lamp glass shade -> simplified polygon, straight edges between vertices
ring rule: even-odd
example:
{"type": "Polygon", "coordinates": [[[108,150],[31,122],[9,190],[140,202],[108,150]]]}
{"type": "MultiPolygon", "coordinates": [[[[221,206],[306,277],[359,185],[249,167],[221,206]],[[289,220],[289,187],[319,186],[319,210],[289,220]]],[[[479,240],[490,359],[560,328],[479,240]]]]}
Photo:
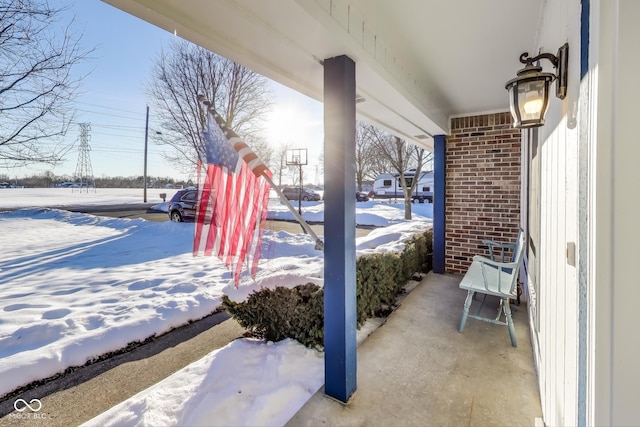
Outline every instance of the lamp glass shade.
{"type": "Polygon", "coordinates": [[[517,85],[518,97],[518,103],[517,107],[520,113],[520,118],[523,123],[538,123],[543,124],[548,104],[548,98],[549,80],[544,79],[540,80],[524,81],[517,85]]]}
{"type": "Polygon", "coordinates": [[[525,69],[520,72],[518,77],[508,82],[506,86],[509,93],[510,103],[510,110],[514,120],[514,127],[519,128],[525,128],[536,127],[544,125],[544,119],[548,106],[549,85],[555,76],[549,73],[543,73],[536,70],[529,70],[525,69]]]}

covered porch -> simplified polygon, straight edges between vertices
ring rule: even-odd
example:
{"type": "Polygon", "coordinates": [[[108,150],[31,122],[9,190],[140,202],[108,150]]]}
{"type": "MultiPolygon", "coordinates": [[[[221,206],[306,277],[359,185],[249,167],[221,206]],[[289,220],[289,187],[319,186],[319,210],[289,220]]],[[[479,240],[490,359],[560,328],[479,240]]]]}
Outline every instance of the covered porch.
{"type": "MultiPolygon", "coordinates": [[[[376,426],[400,425],[405,426],[498,426],[502,425],[523,426],[542,425],[542,414],[532,351],[526,303],[511,306],[518,339],[518,347],[511,347],[506,327],[473,320],[468,321],[464,333],[457,332],[466,292],[457,287],[462,275],[438,274],[431,272],[409,294],[382,325],[358,347],[358,389],[346,405],[327,398],[320,389],[289,422],[288,426],[376,426]]],[[[484,310],[488,313],[497,308],[497,302],[487,299],[484,310]]]]}
{"type": "Polygon", "coordinates": [[[535,383],[539,384],[545,423],[557,425],[633,425],[638,413],[632,398],[637,376],[637,344],[625,330],[635,309],[627,295],[635,284],[632,257],[637,240],[637,226],[620,212],[634,212],[632,183],[636,183],[638,144],[633,144],[636,91],[632,82],[638,56],[632,54],[638,39],[636,20],[640,13],[635,1],[562,0],[557,2],[496,0],[473,2],[425,0],[294,0],[275,2],[236,0],[177,2],[166,0],[102,0],[151,23],[227,57],[325,104],[325,141],[326,189],[337,198],[326,202],[325,215],[336,225],[338,246],[325,254],[325,307],[332,307],[332,324],[326,324],[325,394],[348,403],[343,407],[318,394],[290,424],[362,425],[367,424],[474,424],[529,424],[542,413],[515,415],[525,404],[508,400],[524,396],[523,375],[531,385],[531,401],[538,401],[535,383]],[[353,233],[353,198],[349,191],[354,181],[354,132],[356,116],[434,153],[434,270],[438,273],[462,273],[474,255],[487,249],[477,243],[484,238],[508,241],[521,225],[528,233],[528,250],[523,265],[524,305],[514,311],[519,348],[511,349],[504,328],[470,323],[462,336],[455,331],[464,298],[450,275],[440,277],[444,284],[431,285],[434,275],[413,292],[397,313],[361,347],[355,348],[355,291],[353,233]],[[545,127],[523,131],[511,128],[505,83],[514,77],[521,53],[553,52],[566,43],[570,44],[568,97],[551,101],[545,127]],[[423,293],[434,300],[429,307],[415,301],[423,293]],[[449,296],[460,301],[438,301],[440,289],[449,296]],[[510,359],[521,352],[528,362],[510,359]],[[494,401],[491,407],[482,403],[487,395],[494,401]],[[436,418],[444,411],[453,421],[436,418]],[[428,322],[435,318],[443,322],[443,327],[428,322]],[[473,361],[493,367],[475,367],[473,361]]]}
{"type": "Polygon", "coordinates": [[[333,239],[325,240],[325,393],[346,403],[357,388],[355,262],[355,201],[351,190],[355,185],[355,118],[366,121],[434,154],[434,272],[463,273],[474,254],[489,254],[478,244],[483,238],[506,241],[516,236],[521,216],[520,131],[512,128],[504,85],[518,68],[517,58],[536,36],[537,19],[518,20],[519,15],[538,17],[543,7],[535,2],[521,2],[516,9],[504,0],[465,4],[463,14],[458,3],[406,0],[398,4],[386,1],[296,0],[275,3],[238,0],[178,3],[165,0],[103,0],[108,3],[237,62],[324,104],[325,226],[333,230],[333,239]]]}

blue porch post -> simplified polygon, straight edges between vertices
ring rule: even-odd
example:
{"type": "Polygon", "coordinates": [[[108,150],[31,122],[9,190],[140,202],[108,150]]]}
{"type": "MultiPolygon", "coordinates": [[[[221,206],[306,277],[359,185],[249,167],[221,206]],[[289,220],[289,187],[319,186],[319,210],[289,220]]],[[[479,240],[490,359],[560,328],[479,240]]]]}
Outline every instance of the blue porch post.
{"type": "Polygon", "coordinates": [[[441,274],[445,273],[445,201],[446,162],[446,140],[445,135],[436,135],[434,138],[434,178],[433,223],[433,272],[441,274]]]}
{"type": "Polygon", "coordinates": [[[356,320],[355,226],[355,63],[345,55],[324,60],[324,172],[325,186],[324,299],[325,394],[346,403],[356,389],[356,320]]]}

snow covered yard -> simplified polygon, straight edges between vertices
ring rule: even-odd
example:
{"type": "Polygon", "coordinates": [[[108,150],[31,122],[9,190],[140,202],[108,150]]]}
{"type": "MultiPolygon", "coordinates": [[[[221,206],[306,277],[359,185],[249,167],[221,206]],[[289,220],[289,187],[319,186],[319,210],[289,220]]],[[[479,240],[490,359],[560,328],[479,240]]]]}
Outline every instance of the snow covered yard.
{"type": "MultiPolygon", "coordinates": [[[[314,242],[307,235],[265,230],[262,260],[256,281],[245,276],[238,290],[233,287],[230,275],[215,257],[192,257],[193,224],[107,218],[56,210],[42,209],[37,206],[69,205],[56,197],[26,196],[27,188],[23,192],[22,206],[33,206],[11,212],[1,212],[8,200],[4,196],[0,204],[0,224],[4,245],[0,270],[0,396],[32,381],[45,378],[109,352],[208,315],[218,307],[223,293],[238,301],[261,287],[292,286],[308,282],[323,284],[323,255],[314,249],[314,242]]],[[[219,425],[282,425],[323,383],[322,354],[305,348],[296,342],[267,343],[243,339],[232,343],[191,365],[94,420],[93,424],[198,424],[214,412],[219,425]],[[167,404],[166,390],[171,390],[176,405],[167,404]],[[229,388],[241,388],[242,395],[230,392],[229,388]]],[[[367,202],[357,204],[357,220],[359,224],[383,226],[356,241],[358,254],[402,250],[403,241],[431,226],[431,205],[414,205],[419,214],[410,222],[405,221],[401,205],[367,202]]],[[[304,216],[311,221],[322,221],[324,203],[309,203],[304,206],[304,216]]],[[[276,201],[270,204],[270,218],[291,219],[285,207],[276,201]]],[[[94,204],[137,202],[115,196],[106,203],[104,196],[94,204]]]]}

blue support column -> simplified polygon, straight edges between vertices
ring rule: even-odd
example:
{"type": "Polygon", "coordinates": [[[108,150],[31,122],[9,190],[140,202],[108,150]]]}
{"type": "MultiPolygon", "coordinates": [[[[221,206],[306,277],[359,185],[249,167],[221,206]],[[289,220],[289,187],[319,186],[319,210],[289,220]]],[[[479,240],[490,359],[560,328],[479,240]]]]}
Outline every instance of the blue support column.
{"type": "Polygon", "coordinates": [[[445,135],[436,135],[434,138],[434,184],[433,229],[434,240],[433,243],[433,272],[441,274],[445,273],[445,205],[446,159],[446,140],[445,135]]]}
{"type": "Polygon", "coordinates": [[[345,55],[324,60],[324,123],[325,191],[324,288],[325,394],[346,403],[356,389],[357,368],[356,357],[356,335],[357,321],[356,310],[355,235],[355,63],[345,55]]]}

